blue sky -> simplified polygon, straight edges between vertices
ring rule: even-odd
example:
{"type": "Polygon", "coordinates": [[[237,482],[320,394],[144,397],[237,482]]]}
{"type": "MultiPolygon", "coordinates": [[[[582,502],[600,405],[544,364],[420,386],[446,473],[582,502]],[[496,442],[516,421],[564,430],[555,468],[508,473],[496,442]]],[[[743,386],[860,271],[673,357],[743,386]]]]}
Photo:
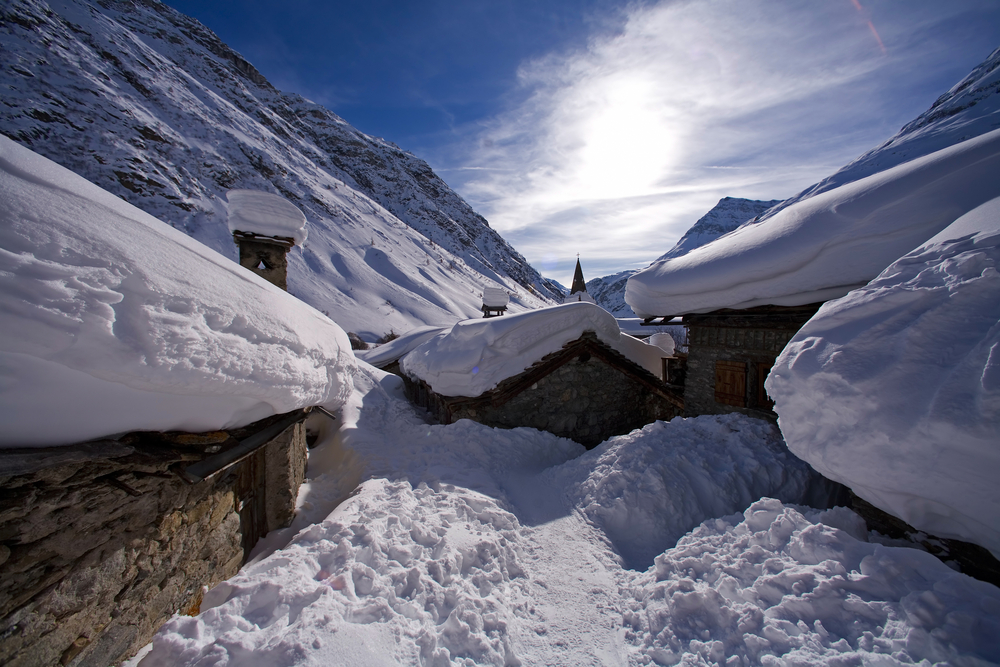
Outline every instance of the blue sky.
{"type": "Polygon", "coordinates": [[[612,0],[450,0],[349,2],[309,0],[167,0],[169,4],[203,22],[250,61],[279,89],[301,94],[328,107],[364,132],[388,139],[423,158],[541,272],[568,285],[578,252],[588,278],[644,266],[661,254],[722,196],[785,199],[893,135],[1000,45],[1000,1],[987,0],[723,0],[620,2],[612,0]]]}

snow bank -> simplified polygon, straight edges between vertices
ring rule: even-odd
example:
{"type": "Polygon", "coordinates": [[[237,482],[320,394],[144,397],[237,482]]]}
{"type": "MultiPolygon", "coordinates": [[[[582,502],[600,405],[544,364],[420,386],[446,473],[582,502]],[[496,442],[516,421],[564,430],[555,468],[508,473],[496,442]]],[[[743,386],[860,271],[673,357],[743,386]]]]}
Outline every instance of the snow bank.
{"type": "Polygon", "coordinates": [[[513,619],[512,608],[528,585],[523,569],[518,519],[485,495],[453,487],[431,487],[381,479],[364,482],[357,494],[322,522],[300,533],[289,547],[208,592],[198,618],[176,616],[154,638],[152,651],[141,663],[142,667],[213,664],[255,666],[264,664],[437,665],[463,664],[512,665],[509,627],[513,619]]]}
{"type": "Polygon", "coordinates": [[[961,215],[1000,194],[1000,130],[996,130],[802,201],[757,224],[744,226],[681,257],[654,264],[630,277],[626,290],[626,300],[640,317],[705,312],[723,308],[745,308],[763,304],[800,305],[836,298],[868,282],[893,261],[928,239],[961,215]]]}
{"type": "Polygon", "coordinates": [[[674,545],[681,536],[708,518],[728,515],[740,511],[762,496],[772,496],[791,502],[828,506],[832,486],[786,449],[778,429],[770,423],[736,414],[657,422],[627,435],[614,437],[588,453],[549,472],[551,485],[565,489],[570,502],[606,533],[629,567],[645,569],[657,554],[674,545]]]}
{"type": "Polygon", "coordinates": [[[848,485],[860,496],[918,528],[940,536],[976,542],[1000,557],[1000,374],[1000,204],[998,197],[968,213],[923,245],[895,262],[867,286],[824,306],[788,344],[770,374],[767,387],[790,448],[824,474],[848,485]]]}
{"type": "Polygon", "coordinates": [[[229,260],[67,170],[0,135],[0,311],[3,321],[0,338],[0,443],[6,446],[60,445],[133,429],[202,431],[245,424],[269,415],[319,403],[338,405],[350,391],[353,360],[346,334],[326,317],[229,260]]]}
{"type": "Polygon", "coordinates": [[[1000,589],[957,573],[927,553],[913,549],[887,547],[865,542],[863,520],[842,507],[824,512],[786,506],[767,497],[753,504],[743,514],[707,521],[661,555],[649,571],[636,578],[625,605],[626,640],[634,650],[634,664],[683,665],[727,664],[800,665],[996,664],[1000,659],[1000,589]]]}
{"type": "Polygon", "coordinates": [[[293,238],[296,244],[301,245],[307,236],[305,216],[295,205],[282,197],[268,192],[235,189],[226,192],[228,215],[228,224],[230,232],[242,231],[267,236],[293,238]]]}
{"type": "Polygon", "coordinates": [[[425,380],[437,393],[448,396],[477,396],[495,387],[503,380],[518,374],[546,355],[557,351],[565,344],[577,339],[586,331],[595,332],[598,338],[653,373],[659,376],[662,352],[631,337],[622,334],[614,317],[604,309],[588,303],[579,302],[500,317],[462,321],[416,348],[401,359],[401,368],[407,375],[425,380]]]}

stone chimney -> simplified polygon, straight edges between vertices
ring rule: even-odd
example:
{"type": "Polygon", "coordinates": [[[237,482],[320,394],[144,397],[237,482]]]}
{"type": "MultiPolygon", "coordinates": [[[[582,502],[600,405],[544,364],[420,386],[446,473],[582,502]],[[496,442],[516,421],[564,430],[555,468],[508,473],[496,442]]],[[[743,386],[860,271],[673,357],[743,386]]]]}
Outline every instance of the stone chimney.
{"type": "Polygon", "coordinates": [[[234,242],[239,246],[239,263],[243,266],[280,288],[287,291],[287,253],[294,244],[294,239],[287,237],[272,237],[259,235],[249,232],[233,231],[234,242]]]}
{"type": "Polygon", "coordinates": [[[229,220],[229,228],[239,249],[239,264],[287,292],[287,253],[297,243],[301,243],[306,239],[305,217],[300,210],[287,200],[277,195],[265,192],[248,190],[231,190],[227,193],[229,220]]]}

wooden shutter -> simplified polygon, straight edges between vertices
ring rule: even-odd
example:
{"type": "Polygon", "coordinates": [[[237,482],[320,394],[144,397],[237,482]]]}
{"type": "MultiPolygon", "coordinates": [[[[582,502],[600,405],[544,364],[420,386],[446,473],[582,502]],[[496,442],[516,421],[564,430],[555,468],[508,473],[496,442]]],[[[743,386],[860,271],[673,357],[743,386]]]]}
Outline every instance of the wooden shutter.
{"type": "Polygon", "coordinates": [[[746,364],[741,362],[718,360],[715,366],[715,401],[721,404],[739,407],[746,407],[747,371],[746,364]]]}

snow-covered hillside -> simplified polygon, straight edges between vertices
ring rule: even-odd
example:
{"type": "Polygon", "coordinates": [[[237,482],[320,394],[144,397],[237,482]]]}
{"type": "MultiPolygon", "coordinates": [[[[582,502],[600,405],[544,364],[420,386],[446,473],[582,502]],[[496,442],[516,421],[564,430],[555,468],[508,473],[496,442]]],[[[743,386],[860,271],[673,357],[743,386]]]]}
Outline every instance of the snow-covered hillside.
{"type": "Polygon", "coordinates": [[[289,291],[338,320],[345,328],[375,336],[424,324],[447,324],[477,314],[483,286],[501,286],[516,294],[512,308],[538,307],[560,296],[495,231],[419,159],[388,142],[364,135],[328,110],[301,97],[276,90],[252,66],[200,23],[155,0],[89,3],[78,0],[14,0],[0,9],[0,89],[5,103],[0,108],[0,128],[6,134],[231,258],[237,254],[226,226],[224,193],[230,189],[264,190],[282,195],[304,211],[312,231],[309,241],[290,255],[289,291]]]}
{"type": "MultiPolygon", "coordinates": [[[[717,238],[762,215],[765,211],[781,202],[781,200],[764,201],[725,197],[691,227],[678,241],[672,249],[655,261],[660,261],[674,257],[678,257],[717,238]]],[[[598,304],[619,317],[635,317],[634,312],[624,299],[627,280],[637,271],[628,270],[611,275],[593,279],[587,282],[587,289],[598,304]]]]}

